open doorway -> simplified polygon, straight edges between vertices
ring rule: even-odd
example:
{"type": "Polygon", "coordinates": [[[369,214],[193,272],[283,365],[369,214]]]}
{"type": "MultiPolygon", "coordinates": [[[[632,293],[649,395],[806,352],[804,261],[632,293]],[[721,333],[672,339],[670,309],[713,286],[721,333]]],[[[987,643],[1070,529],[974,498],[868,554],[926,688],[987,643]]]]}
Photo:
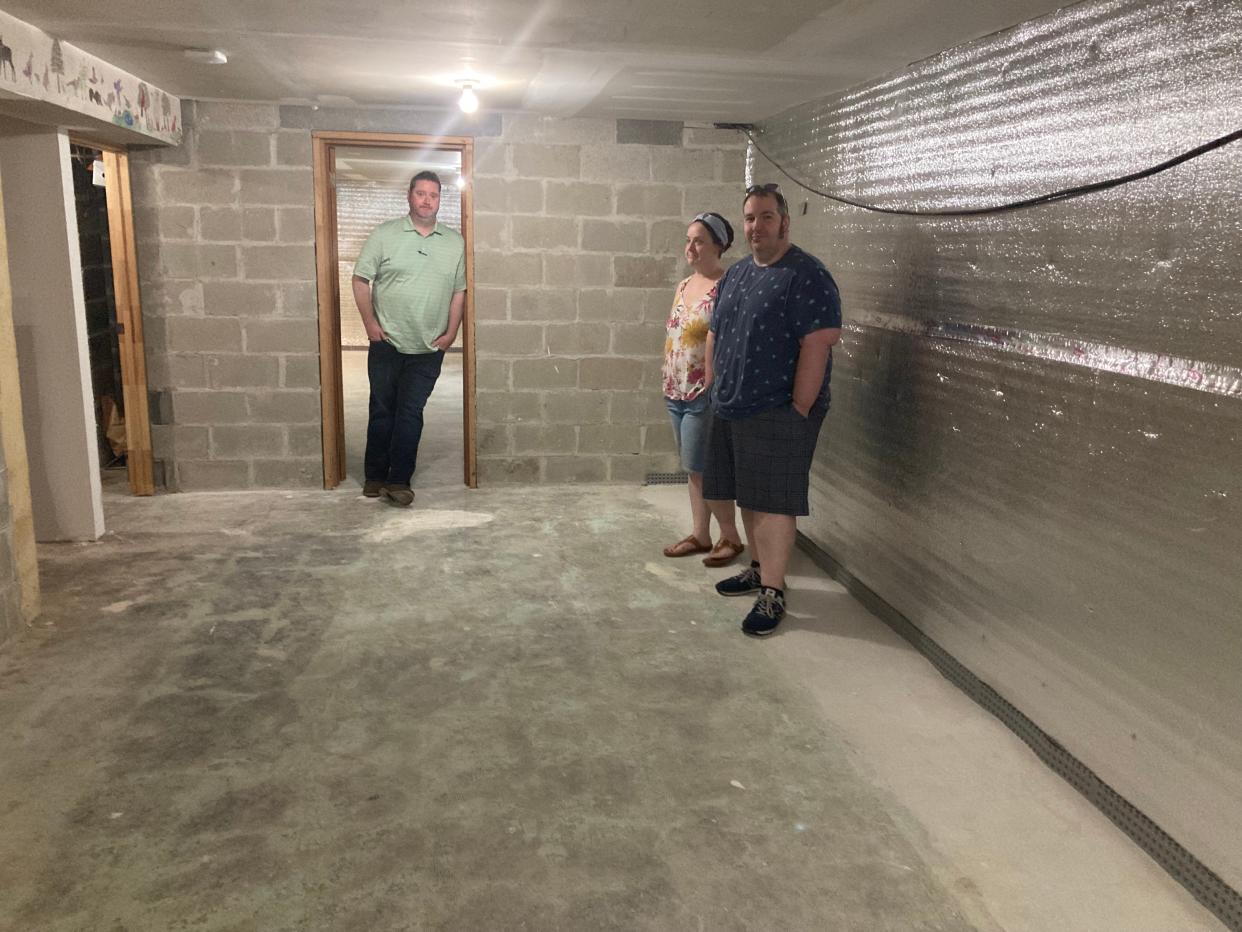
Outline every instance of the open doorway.
{"type": "Polygon", "coordinates": [[[326,489],[347,481],[361,486],[368,410],[367,338],[350,288],[354,264],[368,236],[380,223],[408,214],[407,192],[411,177],[425,168],[436,172],[443,181],[438,221],[460,232],[466,241],[466,307],[456,343],[445,355],[443,368],[424,412],[424,427],[413,484],[415,489],[464,483],[475,487],[473,263],[470,184],[472,147],[470,139],[347,133],[314,135],[316,186],[316,247],[318,271],[325,477],[326,489]]]}
{"type": "Polygon", "coordinates": [[[127,155],[121,150],[74,138],[70,148],[74,203],[77,225],[90,377],[103,491],[148,495],[155,493],[142,324],[137,285],[137,270],[127,155]]]}

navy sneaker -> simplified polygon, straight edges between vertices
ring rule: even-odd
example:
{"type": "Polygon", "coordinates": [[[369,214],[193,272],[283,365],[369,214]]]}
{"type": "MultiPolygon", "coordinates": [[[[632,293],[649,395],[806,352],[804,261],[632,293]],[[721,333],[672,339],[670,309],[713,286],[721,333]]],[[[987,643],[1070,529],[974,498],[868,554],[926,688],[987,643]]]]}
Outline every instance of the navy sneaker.
{"type": "Polygon", "coordinates": [[[718,593],[725,596],[742,596],[758,591],[761,587],[759,564],[753,560],[751,565],[740,573],[722,580],[717,583],[715,588],[718,593]]]}
{"type": "Polygon", "coordinates": [[[759,595],[753,607],[742,623],[742,631],[749,636],[764,637],[773,634],[783,619],[785,612],[784,594],[782,590],[766,586],[760,588],[759,595]]]}

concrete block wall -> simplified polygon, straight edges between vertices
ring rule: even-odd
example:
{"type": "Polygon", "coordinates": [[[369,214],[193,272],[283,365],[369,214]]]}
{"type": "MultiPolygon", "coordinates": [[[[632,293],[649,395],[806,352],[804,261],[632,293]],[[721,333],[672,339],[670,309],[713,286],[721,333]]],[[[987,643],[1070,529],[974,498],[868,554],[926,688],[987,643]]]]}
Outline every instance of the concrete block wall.
{"type": "Polygon", "coordinates": [[[185,142],[180,148],[135,153],[132,170],[155,451],[171,490],[316,486],[322,482],[311,150],[313,129],[468,135],[475,136],[475,301],[477,325],[478,456],[480,481],[632,481],[677,466],[659,380],[664,324],[675,283],[687,272],[680,254],[687,220],[701,209],[739,216],[745,147],[739,134],[640,121],[564,120],[523,115],[485,115],[471,125],[448,127],[443,112],[321,109],[259,104],[187,102],[184,109],[185,142]]]}
{"type": "Polygon", "coordinates": [[[163,461],[166,485],[175,490],[269,487],[319,487],[322,483],[317,308],[315,282],[313,195],[310,136],[305,129],[283,130],[278,105],[185,102],[183,117],[186,133],[181,148],[135,153],[132,164],[136,230],[150,388],[154,395],[152,435],[155,459],[163,461]]]}
{"type": "Polygon", "coordinates": [[[677,469],[673,439],[662,397],[660,376],[665,324],[675,284],[688,273],[681,255],[687,222],[696,212],[713,209],[737,218],[744,176],[744,140],[735,132],[686,128],[665,122],[556,119],[506,115],[502,136],[477,141],[475,177],[478,445],[480,481],[639,481],[647,472],[677,469]]]}

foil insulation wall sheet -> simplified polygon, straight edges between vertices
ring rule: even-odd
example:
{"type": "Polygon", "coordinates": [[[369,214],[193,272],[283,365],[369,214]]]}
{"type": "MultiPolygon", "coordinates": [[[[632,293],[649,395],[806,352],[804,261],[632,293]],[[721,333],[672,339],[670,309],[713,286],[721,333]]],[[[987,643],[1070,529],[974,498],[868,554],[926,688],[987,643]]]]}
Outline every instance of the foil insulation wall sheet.
{"type": "MultiPolygon", "coordinates": [[[[748,167],[753,182],[780,181],[793,209],[793,241],[824,259],[841,287],[847,328],[834,367],[833,402],[812,473],[812,516],[801,525],[807,535],[1061,743],[1231,885],[1242,890],[1242,196],[1242,142],[1140,182],[1058,205],[979,218],[907,219],[842,207],[800,190],[752,147],[748,167]]],[[[758,127],[757,144],[792,175],[816,187],[887,207],[946,208],[994,204],[1133,172],[1242,127],[1242,4],[1233,0],[1158,2],[1087,2],[950,51],[854,91],[794,108],[758,127]]]]}

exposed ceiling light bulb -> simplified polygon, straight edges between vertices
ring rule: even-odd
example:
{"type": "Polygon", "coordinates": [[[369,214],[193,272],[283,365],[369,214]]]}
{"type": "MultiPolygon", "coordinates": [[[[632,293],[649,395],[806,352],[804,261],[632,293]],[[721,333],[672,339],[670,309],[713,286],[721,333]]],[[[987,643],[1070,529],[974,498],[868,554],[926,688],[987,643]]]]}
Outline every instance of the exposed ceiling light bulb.
{"type": "Polygon", "coordinates": [[[459,107],[465,113],[473,113],[477,111],[479,104],[478,96],[473,91],[471,82],[463,82],[463,89],[459,101],[459,107]]]}

